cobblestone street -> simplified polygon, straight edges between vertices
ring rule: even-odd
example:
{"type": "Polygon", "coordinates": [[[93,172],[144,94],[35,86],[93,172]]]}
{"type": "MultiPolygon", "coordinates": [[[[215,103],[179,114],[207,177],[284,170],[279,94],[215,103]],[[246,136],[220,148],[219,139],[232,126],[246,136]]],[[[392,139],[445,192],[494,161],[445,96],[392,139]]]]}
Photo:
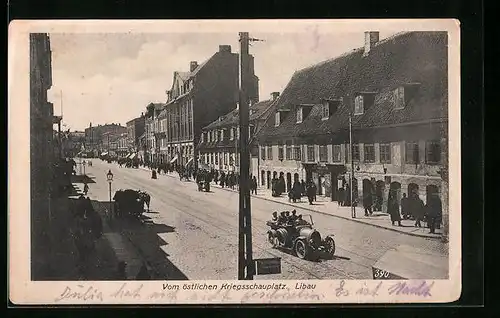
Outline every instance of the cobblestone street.
{"type": "MultiPolygon", "coordinates": [[[[109,206],[109,193],[105,175],[110,168],[115,176],[112,186],[112,195],[116,190],[128,188],[147,191],[151,195],[152,201],[150,211],[145,213],[141,222],[134,220],[112,220],[113,231],[120,234],[123,242],[127,242],[130,251],[141,261],[131,262],[134,272],[144,259],[154,277],[165,279],[234,279],[237,275],[237,221],[238,193],[231,191],[227,191],[214,187],[210,193],[198,192],[194,183],[182,181],[173,176],[160,175],[158,180],[152,180],[149,172],[142,169],[119,168],[117,165],[95,160],[93,166],[87,169],[87,173],[96,183],[90,184],[89,195],[92,199],[96,208],[104,215],[109,206]]],[[[273,211],[291,210],[290,205],[253,197],[252,206],[254,258],[282,257],[282,274],[258,276],[255,279],[338,279],[342,278],[361,279],[368,279],[372,277],[372,265],[387,251],[401,245],[411,246],[433,254],[447,254],[446,245],[435,238],[418,237],[316,212],[307,208],[296,207],[298,214],[311,214],[317,229],[324,235],[331,233],[335,234],[337,250],[335,259],[314,262],[302,260],[284,251],[273,249],[266,240],[267,227],[265,223],[273,211]]]]}

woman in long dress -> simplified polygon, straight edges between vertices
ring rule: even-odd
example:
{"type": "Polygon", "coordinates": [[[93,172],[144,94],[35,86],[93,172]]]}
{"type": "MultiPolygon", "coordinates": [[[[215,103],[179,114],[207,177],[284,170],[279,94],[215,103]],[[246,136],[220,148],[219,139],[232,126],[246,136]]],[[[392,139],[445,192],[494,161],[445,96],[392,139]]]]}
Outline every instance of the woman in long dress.
{"type": "Polygon", "coordinates": [[[398,226],[402,226],[401,223],[401,218],[399,208],[399,206],[395,191],[390,191],[388,201],[388,206],[387,208],[391,218],[392,225],[395,225],[395,222],[398,222],[398,226]]]}

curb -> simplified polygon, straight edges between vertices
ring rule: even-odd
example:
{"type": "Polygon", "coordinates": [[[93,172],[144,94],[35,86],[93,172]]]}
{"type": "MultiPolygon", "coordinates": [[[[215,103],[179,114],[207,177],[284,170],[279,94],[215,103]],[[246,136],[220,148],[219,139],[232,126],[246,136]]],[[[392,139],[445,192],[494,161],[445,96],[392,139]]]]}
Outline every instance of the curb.
{"type": "MultiPolygon", "coordinates": [[[[370,226],[387,230],[410,236],[419,237],[432,240],[438,240],[442,237],[438,236],[433,236],[408,232],[400,231],[396,229],[361,221],[356,219],[346,217],[315,210],[307,207],[298,206],[287,202],[283,202],[276,200],[264,197],[254,196],[256,195],[251,195],[251,197],[268,201],[276,203],[280,203],[289,206],[306,210],[320,214],[324,215],[338,218],[370,226]]],[[[238,191],[233,190],[217,186],[217,188],[226,191],[238,193],[238,191]]],[[[168,174],[161,174],[162,176],[166,176],[174,178],[176,177],[172,175],[168,174]]],[[[143,168],[143,170],[150,171],[147,169],[143,168]]],[[[187,182],[195,182],[191,180],[187,182]]]]}

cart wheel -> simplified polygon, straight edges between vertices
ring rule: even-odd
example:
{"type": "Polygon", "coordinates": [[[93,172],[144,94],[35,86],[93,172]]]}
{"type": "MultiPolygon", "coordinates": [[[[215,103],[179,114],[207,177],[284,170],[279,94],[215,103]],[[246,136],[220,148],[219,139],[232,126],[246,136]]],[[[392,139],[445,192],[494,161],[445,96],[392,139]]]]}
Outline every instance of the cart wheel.
{"type": "Polygon", "coordinates": [[[308,255],[307,250],[307,246],[304,240],[302,239],[300,239],[296,241],[295,245],[295,249],[294,249],[297,256],[302,259],[306,259],[306,258],[308,255]]]}

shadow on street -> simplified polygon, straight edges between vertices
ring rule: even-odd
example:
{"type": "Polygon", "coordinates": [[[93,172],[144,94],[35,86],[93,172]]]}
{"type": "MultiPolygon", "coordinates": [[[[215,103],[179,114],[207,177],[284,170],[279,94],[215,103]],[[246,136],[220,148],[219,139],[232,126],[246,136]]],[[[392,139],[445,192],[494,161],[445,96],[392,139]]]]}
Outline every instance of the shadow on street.
{"type": "MultiPolygon", "coordinates": [[[[175,228],[167,225],[154,223],[151,218],[143,214],[140,218],[128,217],[112,218],[109,222],[112,231],[118,232],[134,246],[140,255],[149,265],[152,268],[151,279],[160,280],[188,280],[187,276],[168,259],[168,254],[164,252],[161,247],[169,244],[159,236],[159,234],[175,232],[175,228]]],[[[106,217],[105,211],[109,210],[109,202],[105,201],[94,201],[92,202],[96,210],[104,217],[106,217]]]]}
{"type": "Polygon", "coordinates": [[[91,184],[89,183],[94,183],[96,182],[92,179],[95,179],[95,177],[90,177],[86,175],[71,175],[71,182],[74,183],[86,183],[91,184]]]}

